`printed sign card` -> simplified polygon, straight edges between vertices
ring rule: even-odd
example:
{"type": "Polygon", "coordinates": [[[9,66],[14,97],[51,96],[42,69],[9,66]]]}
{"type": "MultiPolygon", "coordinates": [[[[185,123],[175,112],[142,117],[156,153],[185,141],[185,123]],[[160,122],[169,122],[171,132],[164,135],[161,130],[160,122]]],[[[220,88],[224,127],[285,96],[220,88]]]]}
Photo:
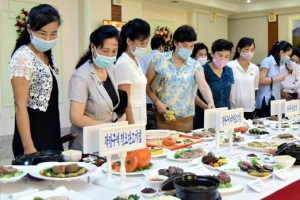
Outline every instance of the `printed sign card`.
{"type": "Polygon", "coordinates": [[[255,179],[255,180],[248,183],[247,184],[248,186],[254,190],[259,193],[264,191],[265,190],[269,188],[269,185],[268,185],[261,180],[259,179],[255,179]]]}
{"type": "Polygon", "coordinates": [[[285,115],[286,117],[291,116],[298,115],[299,113],[299,100],[292,100],[290,101],[286,101],[285,104],[285,115]]]}

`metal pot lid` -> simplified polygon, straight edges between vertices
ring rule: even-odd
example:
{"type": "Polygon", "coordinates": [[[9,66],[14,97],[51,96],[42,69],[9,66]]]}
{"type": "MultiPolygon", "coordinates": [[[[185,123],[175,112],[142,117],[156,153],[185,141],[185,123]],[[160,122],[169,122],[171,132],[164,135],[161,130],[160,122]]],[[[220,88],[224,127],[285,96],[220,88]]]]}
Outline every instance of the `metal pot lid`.
{"type": "Polygon", "coordinates": [[[162,186],[161,190],[163,191],[167,191],[174,190],[175,188],[173,182],[174,179],[180,176],[191,175],[196,175],[193,173],[189,172],[186,172],[182,173],[175,175],[172,176],[165,181],[164,182],[162,185],[162,186]]]}

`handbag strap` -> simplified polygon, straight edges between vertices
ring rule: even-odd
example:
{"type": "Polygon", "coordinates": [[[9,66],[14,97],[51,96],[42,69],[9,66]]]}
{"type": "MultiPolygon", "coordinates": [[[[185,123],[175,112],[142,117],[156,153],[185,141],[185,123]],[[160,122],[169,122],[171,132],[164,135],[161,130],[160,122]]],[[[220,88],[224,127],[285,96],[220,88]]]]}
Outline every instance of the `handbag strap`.
{"type": "Polygon", "coordinates": [[[273,78],[271,78],[271,84],[270,85],[271,93],[272,95],[273,83],[273,78]]]}

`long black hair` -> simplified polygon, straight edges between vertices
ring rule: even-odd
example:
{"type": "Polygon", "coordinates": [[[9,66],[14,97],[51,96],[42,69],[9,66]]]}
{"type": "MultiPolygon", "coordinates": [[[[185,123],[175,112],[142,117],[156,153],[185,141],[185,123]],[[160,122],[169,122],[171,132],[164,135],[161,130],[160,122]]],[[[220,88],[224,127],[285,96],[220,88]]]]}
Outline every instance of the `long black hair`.
{"type": "MultiPolygon", "coordinates": [[[[13,51],[11,56],[14,56],[13,55],[18,48],[24,45],[28,45],[31,41],[30,39],[30,35],[28,32],[27,28],[27,24],[30,25],[30,29],[34,31],[37,31],[48,24],[54,22],[58,22],[59,26],[61,25],[62,21],[60,16],[58,12],[55,8],[50,5],[46,4],[40,4],[40,5],[33,7],[30,11],[28,15],[28,19],[25,25],[25,27],[21,33],[20,37],[17,39],[14,50],[13,51]]],[[[45,52],[44,52],[47,57],[49,61],[50,66],[53,68],[52,52],[51,49],[45,52]]]]}
{"type": "Polygon", "coordinates": [[[210,54],[209,51],[208,47],[203,43],[196,43],[194,46],[193,53],[192,51],[191,57],[197,60],[196,58],[196,54],[197,54],[199,50],[205,49],[207,54],[207,57],[208,61],[211,61],[212,59],[210,54]]]}
{"type": "Polygon", "coordinates": [[[277,41],[272,47],[270,51],[268,56],[272,55],[274,58],[278,66],[280,65],[280,51],[286,52],[292,49],[293,49],[293,47],[289,42],[285,41],[277,41]]]}
{"type": "Polygon", "coordinates": [[[134,18],[136,19],[131,20],[121,27],[120,38],[118,51],[117,58],[119,58],[123,52],[125,52],[127,48],[127,38],[128,38],[133,41],[134,40],[138,39],[139,40],[143,40],[147,39],[150,35],[150,26],[147,22],[142,19],[138,18],[134,18]]]}
{"type": "Polygon", "coordinates": [[[240,39],[236,47],[236,49],[233,59],[234,60],[240,57],[240,51],[239,53],[238,49],[241,49],[245,47],[250,47],[253,43],[255,49],[255,43],[253,38],[245,37],[244,37],[240,39]]]}
{"type": "Polygon", "coordinates": [[[97,47],[102,47],[104,43],[104,40],[110,38],[116,38],[117,42],[119,39],[119,31],[114,26],[110,25],[102,25],[92,32],[90,36],[90,42],[89,46],[87,50],[84,54],[79,60],[75,68],[77,69],[81,66],[88,60],[91,62],[92,62],[92,58],[91,43],[92,43],[97,47]]]}

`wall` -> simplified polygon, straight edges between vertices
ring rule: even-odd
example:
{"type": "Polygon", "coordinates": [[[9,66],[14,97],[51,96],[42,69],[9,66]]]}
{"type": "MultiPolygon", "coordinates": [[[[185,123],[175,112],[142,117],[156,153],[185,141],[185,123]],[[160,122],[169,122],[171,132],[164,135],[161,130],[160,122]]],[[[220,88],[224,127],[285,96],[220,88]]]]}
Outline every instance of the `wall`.
{"type": "Polygon", "coordinates": [[[217,15],[216,21],[212,22],[210,22],[210,15],[207,11],[206,13],[202,12],[198,12],[197,15],[197,23],[198,25],[197,30],[198,38],[198,42],[202,42],[207,45],[208,48],[210,49],[213,42],[218,39],[227,39],[228,37],[228,21],[227,17],[223,16],[217,15]]]}
{"type": "Polygon", "coordinates": [[[292,27],[290,27],[290,23],[292,19],[295,19],[300,20],[300,15],[299,13],[297,14],[286,14],[278,15],[278,26],[280,27],[278,31],[278,36],[279,40],[285,40],[290,42],[291,43],[292,43],[291,32],[290,32],[292,27]]]}
{"type": "MultiPolygon", "coordinates": [[[[63,128],[70,127],[69,116],[68,117],[69,109],[69,101],[67,95],[67,88],[69,79],[74,69],[75,64],[78,58],[78,24],[77,26],[78,18],[78,9],[77,0],[70,0],[66,1],[56,0],[52,0],[51,4],[58,9],[63,20],[63,23],[59,31],[59,41],[53,52],[55,57],[58,62],[60,69],[60,77],[59,81],[60,89],[60,111],[61,127],[63,128]]],[[[5,32],[1,31],[0,36],[1,49],[2,49],[0,62],[2,66],[7,67],[7,64],[10,58],[10,54],[14,45],[16,37],[14,24],[15,22],[15,17],[19,14],[21,9],[25,7],[27,11],[33,6],[42,3],[50,3],[45,0],[0,0],[0,12],[1,10],[0,20],[8,23],[1,23],[1,29],[6,31],[5,32]],[[3,51],[4,48],[7,51],[3,51]]],[[[11,137],[14,130],[14,116],[13,101],[9,102],[10,106],[6,105],[1,100],[0,131],[0,137],[3,139],[11,137]]],[[[8,80],[7,79],[8,74],[2,69],[0,76],[1,81],[5,80],[7,85],[8,80]]],[[[2,82],[1,85],[1,95],[7,95],[12,96],[12,92],[7,93],[2,82]]]]}
{"type": "MultiPolygon", "coordinates": [[[[268,52],[268,24],[267,17],[265,16],[262,16],[258,17],[252,17],[237,19],[229,19],[228,26],[228,35],[229,35],[228,39],[234,43],[235,47],[240,39],[243,37],[250,37],[255,39],[256,48],[254,56],[252,60],[253,63],[258,64],[262,61],[263,58],[267,56],[268,52]]],[[[234,51],[232,54],[233,55],[234,51]]]]}
{"type": "Polygon", "coordinates": [[[142,2],[136,1],[126,0],[122,0],[122,21],[125,22],[126,22],[132,19],[137,18],[142,18],[142,2]]]}

